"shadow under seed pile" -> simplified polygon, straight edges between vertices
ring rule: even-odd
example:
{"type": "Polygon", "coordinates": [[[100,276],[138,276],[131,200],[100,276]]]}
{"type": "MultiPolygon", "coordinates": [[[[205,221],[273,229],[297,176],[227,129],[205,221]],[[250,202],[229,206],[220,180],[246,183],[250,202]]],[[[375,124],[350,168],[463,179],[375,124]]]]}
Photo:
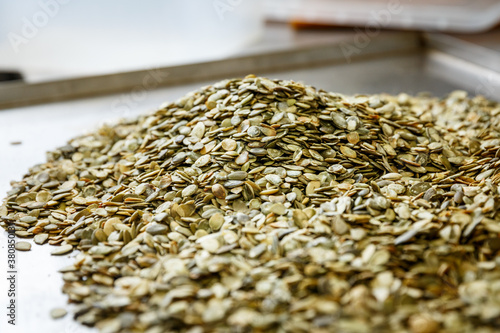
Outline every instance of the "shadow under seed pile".
{"type": "Polygon", "coordinates": [[[138,119],[102,128],[94,133],[73,139],[65,146],[48,154],[47,163],[33,167],[23,180],[14,184],[0,211],[1,227],[15,226],[18,237],[35,237],[35,242],[55,245],[53,254],[60,255],[79,249],[74,265],[63,269],[64,291],[72,302],[79,303],[74,317],[83,324],[96,326],[104,332],[230,331],[333,332],[411,331],[415,333],[450,332],[492,332],[500,328],[500,187],[500,105],[480,97],[468,98],[464,92],[455,92],[446,98],[377,95],[348,97],[296,83],[249,76],[243,79],[227,80],[205,87],[138,119]]]}

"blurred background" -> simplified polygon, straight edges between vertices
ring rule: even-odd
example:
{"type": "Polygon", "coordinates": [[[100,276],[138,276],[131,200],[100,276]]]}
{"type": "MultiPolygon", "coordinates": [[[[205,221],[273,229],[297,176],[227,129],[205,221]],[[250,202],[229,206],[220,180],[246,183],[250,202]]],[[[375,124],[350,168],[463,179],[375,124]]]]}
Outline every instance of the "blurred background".
{"type": "MultiPolygon", "coordinates": [[[[353,32],[352,42],[360,44],[385,30],[426,31],[477,36],[479,38],[459,37],[461,41],[476,42],[485,47],[484,34],[497,26],[500,19],[500,2],[493,0],[355,0],[351,1],[333,0],[152,0],[144,2],[125,0],[26,0],[20,1],[0,0],[0,69],[3,81],[23,78],[26,82],[39,82],[163,67],[222,59],[259,50],[269,52],[284,46],[300,48],[309,39],[323,38],[324,42],[334,43],[336,35],[353,32]],[[299,39],[305,30],[309,30],[307,38],[299,39]],[[311,28],[316,30],[316,35],[310,33],[311,28]],[[327,34],[334,39],[324,39],[327,34]]],[[[499,37],[498,33],[488,40],[498,52],[499,37]]],[[[354,48],[343,51],[353,55],[363,52],[354,48]]]]}
{"type": "Polygon", "coordinates": [[[20,71],[25,79],[32,82],[78,76],[86,76],[201,61],[224,57],[239,51],[249,44],[258,41],[262,33],[263,20],[262,9],[255,1],[242,1],[236,5],[229,4],[230,16],[227,8],[217,11],[212,1],[200,0],[181,1],[177,0],[169,1],[152,0],[144,2],[125,0],[98,1],[94,0],[32,0],[18,1],[0,0],[0,66],[13,71],[20,71]]]}

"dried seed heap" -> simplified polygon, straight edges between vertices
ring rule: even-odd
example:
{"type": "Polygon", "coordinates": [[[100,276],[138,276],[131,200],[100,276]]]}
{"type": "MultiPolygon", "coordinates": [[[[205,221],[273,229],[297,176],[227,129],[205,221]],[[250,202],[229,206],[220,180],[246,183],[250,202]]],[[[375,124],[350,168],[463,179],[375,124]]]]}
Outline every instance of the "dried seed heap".
{"type": "Polygon", "coordinates": [[[493,332],[500,326],[500,186],[500,105],[477,96],[469,100],[464,92],[455,92],[444,100],[423,96],[417,97],[380,95],[347,97],[289,81],[274,81],[249,75],[244,79],[226,80],[189,94],[151,114],[74,139],[69,144],[49,153],[47,163],[33,167],[23,180],[14,184],[0,211],[2,227],[15,226],[18,237],[35,237],[35,243],[56,245],[53,255],[61,255],[79,249],[74,265],[63,270],[64,291],[72,302],[79,303],[74,317],[83,324],[96,326],[105,332],[229,331],[332,332],[410,331],[415,332],[493,332]]]}

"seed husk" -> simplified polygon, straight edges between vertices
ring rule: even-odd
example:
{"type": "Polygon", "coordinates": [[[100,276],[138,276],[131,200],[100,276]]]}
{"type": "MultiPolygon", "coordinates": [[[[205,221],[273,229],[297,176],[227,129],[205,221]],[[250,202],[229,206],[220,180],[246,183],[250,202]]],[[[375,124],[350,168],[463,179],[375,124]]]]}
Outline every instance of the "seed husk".
{"type": "Polygon", "coordinates": [[[61,308],[55,308],[50,311],[51,318],[52,317],[54,319],[59,319],[64,317],[67,313],[67,311],[65,309],[61,308]]]}
{"type": "Polygon", "coordinates": [[[147,226],[149,227],[146,228],[146,232],[152,235],[157,235],[166,234],[168,230],[168,227],[162,224],[154,223],[151,224],[147,226]]]}
{"type": "Polygon", "coordinates": [[[341,146],[340,149],[341,153],[347,157],[351,158],[355,158],[357,157],[357,153],[353,150],[350,148],[346,146],[341,146]]]}
{"type": "Polygon", "coordinates": [[[267,181],[274,185],[280,185],[282,182],[282,180],[280,176],[273,174],[269,174],[271,175],[266,175],[265,177],[267,181]]]}
{"type": "Polygon", "coordinates": [[[243,171],[236,171],[232,172],[226,177],[230,180],[243,180],[247,178],[247,172],[243,171]]]}
{"type": "Polygon", "coordinates": [[[218,184],[214,184],[212,187],[212,191],[215,197],[220,198],[218,199],[223,199],[226,197],[227,193],[225,189],[222,185],[218,184]]]}
{"type": "Polygon", "coordinates": [[[197,189],[198,191],[198,186],[194,184],[187,186],[182,192],[182,197],[189,197],[196,193],[197,189]]]}
{"type": "Polygon", "coordinates": [[[68,253],[72,251],[73,250],[73,246],[68,244],[67,245],[63,245],[58,247],[51,251],[51,254],[54,255],[63,255],[68,253]]]}
{"type": "Polygon", "coordinates": [[[421,182],[414,185],[410,188],[410,194],[414,195],[415,196],[426,191],[431,188],[431,184],[426,182],[421,182]]]}
{"type": "Polygon", "coordinates": [[[280,203],[276,203],[272,205],[270,205],[272,206],[268,209],[272,212],[278,215],[284,215],[286,211],[286,207],[282,204],[280,203]]]}
{"type": "Polygon", "coordinates": [[[48,234],[44,233],[40,234],[38,234],[34,236],[34,242],[39,245],[40,245],[44,244],[47,240],[49,236],[48,234]]]}
{"type": "Polygon", "coordinates": [[[258,137],[261,133],[261,131],[258,126],[251,126],[248,130],[247,132],[249,136],[255,138],[253,137],[258,137]]]}
{"type": "Polygon", "coordinates": [[[354,145],[358,143],[360,140],[359,134],[356,132],[351,132],[346,135],[347,139],[348,142],[354,145]]]}
{"type": "Polygon", "coordinates": [[[232,151],[236,149],[237,145],[237,141],[236,141],[232,139],[224,139],[222,142],[222,148],[227,151],[232,151]]]}
{"type": "Polygon", "coordinates": [[[29,251],[31,248],[31,243],[23,241],[20,241],[15,243],[15,249],[19,251],[29,251]]]}
{"type": "Polygon", "coordinates": [[[220,229],[224,221],[224,216],[220,213],[216,213],[210,217],[209,224],[212,230],[217,231],[220,229]]]}

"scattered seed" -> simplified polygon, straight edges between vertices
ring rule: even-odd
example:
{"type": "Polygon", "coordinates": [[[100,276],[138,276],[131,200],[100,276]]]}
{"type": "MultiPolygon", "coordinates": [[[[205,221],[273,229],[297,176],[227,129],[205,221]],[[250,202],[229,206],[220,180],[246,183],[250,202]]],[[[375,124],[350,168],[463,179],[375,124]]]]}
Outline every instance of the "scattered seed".
{"type": "Polygon", "coordinates": [[[65,315],[66,317],[67,311],[65,309],[59,308],[55,308],[50,311],[50,314],[53,319],[59,319],[64,317],[65,315]]]}
{"type": "Polygon", "coordinates": [[[20,241],[15,243],[15,249],[19,251],[29,251],[31,248],[31,243],[23,241],[20,241]]]}

